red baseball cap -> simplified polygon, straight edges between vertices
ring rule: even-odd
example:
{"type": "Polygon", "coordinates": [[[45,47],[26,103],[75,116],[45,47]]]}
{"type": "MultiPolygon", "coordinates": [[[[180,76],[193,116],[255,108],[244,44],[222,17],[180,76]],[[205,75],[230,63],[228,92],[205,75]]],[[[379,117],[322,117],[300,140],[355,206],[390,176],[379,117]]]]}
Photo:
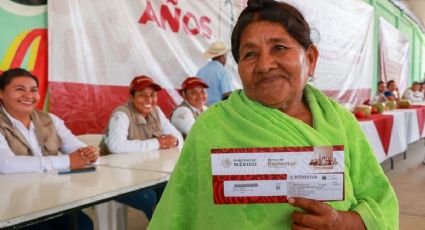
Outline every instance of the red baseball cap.
{"type": "Polygon", "coordinates": [[[209,88],[209,87],[202,79],[195,77],[189,77],[185,79],[185,80],[182,84],[182,89],[180,90],[185,90],[193,88],[199,85],[205,88],[209,88]]]}
{"type": "Polygon", "coordinates": [[[139,76],[136,76],[132,81],[129,88],[130,91],[135,90],[133,91],[138,91],[150,86],[156,91],[160,91],[162,89],[161,86],[154,82],[150,77],[143,75],[139,76]]]}

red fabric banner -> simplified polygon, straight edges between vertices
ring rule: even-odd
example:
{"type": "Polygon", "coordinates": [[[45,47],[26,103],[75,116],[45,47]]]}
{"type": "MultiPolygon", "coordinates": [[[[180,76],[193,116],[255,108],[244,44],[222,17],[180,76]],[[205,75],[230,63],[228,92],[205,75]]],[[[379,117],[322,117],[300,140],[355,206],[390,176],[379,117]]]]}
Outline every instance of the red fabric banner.
{"type": "Polygon", "coordinates": [[[385,154],[388,155],[389,144],[390,142],[392,131],[393,125],[393,121],[394,119],[392,115],[375,114],[371,114],[368,118],[362,118],[357,120],[361,121],[365,121],[372,120],[374,123],[381,141],[385,154]]]}

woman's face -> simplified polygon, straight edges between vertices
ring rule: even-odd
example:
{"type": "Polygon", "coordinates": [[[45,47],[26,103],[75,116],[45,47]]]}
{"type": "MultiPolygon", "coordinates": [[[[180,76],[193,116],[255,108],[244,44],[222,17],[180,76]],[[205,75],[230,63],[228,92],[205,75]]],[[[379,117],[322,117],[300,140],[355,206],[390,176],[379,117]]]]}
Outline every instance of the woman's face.
{"type": "Polygon", "coordinates": [[[397,88],[396,83],[394,82],[390,83],[388,86],[388,90],[392,92],[396,90],[397,88]]]}
{"type": "Polygon", "coordinates": [[[36,81],[29,77],[21,76],[23,77],[16,77],[7,85],[3,91],[0,91],[0,97],[7,112],[11,114],[12,116],[25,114],[29,115],[35,107],[38,102],[40,97],[36,81]]]}
{"type": "Polygon", "coordinates": [[[202,86],[198,85],[199,86],[185,90],[185,92],[183,94],[184,99],[192,106],[199,110],[201,110],[204,105],[205,105],[207,98],[207,93],[206,89],[202,86]]]}
{"type": "Polygon", "coordinates": [[[412,91],[416,92],[417,90],[418,92],[420,88],[420,84],[413,84],[412,87],[412,91]]]}
{"type": "Polygon", "coordinates": [[[307,82],[309,76],[313,76],[318,54],[316,47],[312,45],[306,50],[278,23],[266,21],[258,21],[247,26],[241,35],[239,52],[240,56],[238,68],[245,92],[250,99],[257,101],[267,106],[280,109],[284,112],[293,102],[302,100],[303,90],[307,82]]]}
{"type": "Polygon", "coordinates": [[[157,92],[151,87],[147,87],[143,89],[135,92],[134,96],[130,95],[130,100],[132,103],[134,107],[142,116],[146,117],[153,110],[153,106],[156,105],[157,101],[157,92]]]}
{"type": "Polygon", "coordinates": [[[378,91],[380,92],[384,92],[385,90],[385,84],[384,83],[380,83],[378,86],[378,91]]]}

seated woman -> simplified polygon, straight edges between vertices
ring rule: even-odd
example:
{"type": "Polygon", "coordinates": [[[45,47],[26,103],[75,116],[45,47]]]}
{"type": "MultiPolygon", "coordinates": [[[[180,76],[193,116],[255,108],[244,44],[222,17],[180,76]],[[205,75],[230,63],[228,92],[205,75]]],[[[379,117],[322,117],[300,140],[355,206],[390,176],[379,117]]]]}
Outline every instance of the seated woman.
{"type": "Polygon", "coordinates": [[[174,126],[185,136],[189,133],[189,131],[195,122],[195,119],[203,112],[209,107],[205,106],[207,99],[207,93],[206,89],[209,86],[199,78],[195,77],[189,77],[182,83],[181,94],[184,100],[172,113],[171,117],[171,121],[174,126]]]}
{"type": "Polygon", "coordinates": [[[371,105],[372,104],[385,102],[386,100],[386,96],[384,95],[385,89],[385,83],[383,81],[379,81],[377,85],[377,90],[376,94],[372,99],[371,105]]]}
{"type": "MultiPolygon", "coordinates": [[[[23,69],[15,68],[4,72],[0,78],[0,97],[1,101],[0,112],[0,173],[6,174],[13,173],[21,173],[40,172],[70,168],[72,169],[84,167],[87,164],[95,162],[98,158],[98,149],[92,146],[87,146],[76,138],[58,117],[52,114],[36,110],[35,107],[40,98],[38,87],[38,79],[29,72],[23,69]],[[60,151],[64,155],[59,154],[60,151]]],[[[72,225],[72,219],[69,215],[65,215],[30,227],[36,229],[50,226],[53,229],[60,226],[72,225]]],[[[92,223],[88,216],[79,211],[78,214],[79,221],[79,226],[86,229],[92,229],[92,223]]]]}
{"type": "MultiPolygon", "coordinates": [[[[112,114],[103,139],[100,145],[101,149],[101,155],[136,152],[142,153],[144,151],[171,148],[183,145],[183,138],[177,129],[171,124],[157,105],[157,92],[162,88],[149,77],[145,76],[138,76],[133,79],[129,88],[129,101],[115,109],[112,114]]],[[[157,195],[153,189],[149,189],[142,192],[135,193],[116,200],[144,212],[149,220],[152,217],[153,209],[157,201],[157,195]]]]}
{"type": "Polygon", "coordinates": [[[384,93],[385,96],[388,101],[398,101],[399,99],[399,93],[398,88],[395,81],[393,80],[391,80],[387,82],[387,89],[384,93]]]}
{"type": "Polygon", "coordinates": [[[410,101],[408,102],[420,102],[424,100],[424,96],[423,92],[420,91],[421,84],[420,83],[415,81],[415,82],[412,83],[412,86],[405,91],[402,98],[408,100],[410,101]]]}
{"type": "Polygon", "coordinates": [[[161,110],[157,105],[157,91],[161,91],[161,87],[153,81],[150,77],[144,76],[138,76],[133,79],[130,85],[130,93],[128,102],[120,106],[114,110],[111,116],[107,130],[101,144],[101,155],[113,153],[121,153],[138,152],[176,147],[183,145],[183,138],[179,132],[169,121],[161,110]]]}
{"type": "MultiPolygon", "coordinates": [[[[398,204],[396,195],[377,160],[363,132],[353,114],[312,86],[307,84],[308,79],[313,77],[319,53],[310,38],[310,28],[303,16],[295,7],[283,2],[271,0],[248,0],[248,6],[241,13],[232,32],[232,54],[238,64],[238,69],[243,85],[243,90],[234,91],[227,100],[210,107],[196,122],[187,138],[180,157],[150,224],[149,229],[202,229],[206,227],[210,229],[391,229],[398,227],[398,204]],[[256,189],[255,179],[249,172],[265,170],[274,171],[261,161],[262,150],[274,147],[316,148],[321,146],[343,146],[344,156],[344,167],[343,200],[324,202],[306,198],[294,197],[287,197],[288,203],[253,204],[245,201],[266,200],[276,201],[272,195],[263,198],[255,195],[260,194],[270,194],[281,188],[273,185],[260,191],[256,189]],[[248,148],[256,153],[213,160],[213,153],[237,152],[248,148]],[[213,169],[217,169],[214,179],[221,181],[224,177],[233,179],[235,184],[228,184],[226,191],[224,183],[213,186],[213,169]],[[238,180],[250,178],[253,184],[239,184],[238,180]],[[230,204],[217,204],[223,199],[227,199],[230,204]],[[255,162],[262,162],[265,168],[258,168],[255,162]],[[222,194],[217,196],[218,202],[214,202],[214,193],[222,194]]],[[[309,172],[304,161],[295,161],[300,174],[309,172]]],[[[274,178],[263,174],[259,178],[274,178]]],[[[304,190],[305,195],[312,190],[304,190]]]]}

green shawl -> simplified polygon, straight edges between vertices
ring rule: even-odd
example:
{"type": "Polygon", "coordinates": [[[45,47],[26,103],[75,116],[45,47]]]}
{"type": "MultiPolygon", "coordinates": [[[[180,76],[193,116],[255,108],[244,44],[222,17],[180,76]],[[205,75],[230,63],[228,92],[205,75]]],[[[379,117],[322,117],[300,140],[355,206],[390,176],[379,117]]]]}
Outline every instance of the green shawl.
{"type": "Polygon", "coordinates": [[[397,198],[388,180],[382,170],[357,121],[351,113],[313,87],[307,85],[304,92],[304,96],[313,115],[314,128],[276,109],[267,107],[255,101],[250,100],[242,90],[233,92],[228,100],[214,105],[199,117],[189,134],[177,164],[153,217],[148,229],[287,229],[291,229],[291,214],[295,209],[288,204],[254,204],[232,205],[217,205],[213,203],[210,149],[219,148],[266,147],[344,145],[345,155],[345,200],[327,203],[338,210],[350,210],[359,213],[369,230],[378,229],[399,229],[399,215],[397,198]]]}

